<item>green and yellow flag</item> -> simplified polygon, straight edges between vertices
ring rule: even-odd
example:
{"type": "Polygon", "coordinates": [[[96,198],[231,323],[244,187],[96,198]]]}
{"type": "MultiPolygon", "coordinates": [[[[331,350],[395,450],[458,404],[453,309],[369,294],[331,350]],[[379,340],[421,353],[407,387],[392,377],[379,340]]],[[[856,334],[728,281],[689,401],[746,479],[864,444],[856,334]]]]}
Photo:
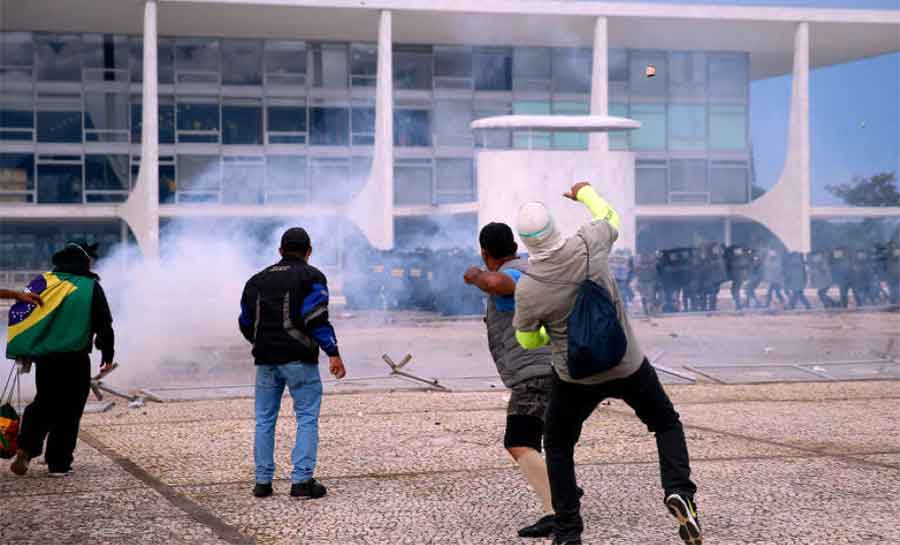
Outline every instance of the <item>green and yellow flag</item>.
{"type": "Polygon", "coordinates": [[[8,333],[6,356],[10,359],[22,358],[31,359],[54,353],[79,352],[88,348],[90,344],[91,308],[95,280],[87,277],[65,273],[47,272],[34,278],[28,287],[29,291],[40,296],[43,301],[41,306],[23,302],[15,303],[9,310],[8,333]]]}

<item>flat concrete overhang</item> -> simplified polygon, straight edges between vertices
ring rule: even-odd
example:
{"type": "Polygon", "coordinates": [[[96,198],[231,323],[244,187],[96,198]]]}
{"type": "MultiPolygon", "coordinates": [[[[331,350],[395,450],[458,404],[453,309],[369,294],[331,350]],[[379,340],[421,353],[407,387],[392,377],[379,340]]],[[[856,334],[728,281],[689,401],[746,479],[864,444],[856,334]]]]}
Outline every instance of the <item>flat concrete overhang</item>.
{"type": "Polygon", "coordinates": [[[641,123],[627,118],[607,116],[575,115],[561,115],[557,116],[545,115],[505,115],[479,119],[471,123],[470,127],[474,130],[504,129],[509,130],[518,129],[575,132],[599,132],[620,131],[637,129],[641,127],[641,123]]]}
{"type": "MultiPolygon", "coordinates": [[[[900,10],[876,10],[646,4],[626,4],[556,0],[159,0],[160,35],[367,41],[376,41],[378,10],[393,9],[394,43],[586,47],[593,45],[593,17],[608,16],[610,47],[667,50],[747,50],[751,56],[751,78],[761,79],[790,73],[793,48],[793,26],[802,20],[811,23],[812,67],[820,67],[900,51],[900,10]]],[[[141,33],[142,1],[137,0],[0,0],[0,30],[141,33]]]]}

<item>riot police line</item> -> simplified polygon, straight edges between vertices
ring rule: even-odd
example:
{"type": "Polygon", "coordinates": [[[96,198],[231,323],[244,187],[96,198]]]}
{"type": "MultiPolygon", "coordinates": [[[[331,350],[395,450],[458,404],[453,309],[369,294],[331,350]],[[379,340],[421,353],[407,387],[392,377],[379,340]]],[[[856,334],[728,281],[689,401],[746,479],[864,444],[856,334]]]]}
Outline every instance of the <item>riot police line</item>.
{"type": "MultiPolygon", "coordinates": [[[[728,285],[734,310],[772,308],[776,300],[785,309],[812,308],[815,304],[804,294],[807,287],[816,290],[819,306],[829,309],[849,308],[852,300],[856,307],[900,304],[900,242],[859,249],[837,248],[805,254],[716,243],[632,254],[626,249],[616,249],[610,257],[610,269],[630,310],[636,310],[635,302],[640,294],[640,309],[646,314],[682,312],[714,312],[720,310],[719,292],[728,285]]],[[[360,252],[345,269],[343,290],[349,310],[410,310],[433,311],[446,315],[474,315],[484,313],[482,293],[462,283],[463,272],[470,266],[481,262],[475,249],[454,248],[440,250],[425,249],[380,251],[371,249],[360,252]]]]}

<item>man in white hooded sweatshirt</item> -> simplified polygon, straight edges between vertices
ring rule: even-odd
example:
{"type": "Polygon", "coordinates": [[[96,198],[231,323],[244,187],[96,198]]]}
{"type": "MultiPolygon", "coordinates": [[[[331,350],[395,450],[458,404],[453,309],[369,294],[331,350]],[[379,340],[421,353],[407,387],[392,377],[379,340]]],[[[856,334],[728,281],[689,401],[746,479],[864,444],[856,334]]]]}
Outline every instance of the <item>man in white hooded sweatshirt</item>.
{"type": "Polygon", "coordinates": [[[701,545],[702,537],[694,499],[696,487],[690,478],[690,463],[682,425],[654,370],[642,351],[632,330],[619,290],[608,266],[608,257],[618,236],[619,217],[609,204],[586,181],[574,185],[565,197],[583,203],[591,212],[592,220],[580,228],[576,236],[566,239],[559,233],[546,206],[535,201],[520,208],[516,227],[531,256],[529,274],[521,279],[516,289],[514,325],[518,342],[528,350],[550,344],[555,374],[545,421],[544,444],[555,514],[554,545],[580,545],[583,528],[573,455],[584,422],[602,400],[609,398],[623,399],[656,437],[665,505],[679,523],[679,535],[687,545],[701,545]],[[627,349],[621,361],[610,369],[579,380],[571,378],[567,366],[567,320],[574,306],[580,283],[585,279],[588,254],[590,258],[590,279],[608,291],[627,339],[627,349]]]}

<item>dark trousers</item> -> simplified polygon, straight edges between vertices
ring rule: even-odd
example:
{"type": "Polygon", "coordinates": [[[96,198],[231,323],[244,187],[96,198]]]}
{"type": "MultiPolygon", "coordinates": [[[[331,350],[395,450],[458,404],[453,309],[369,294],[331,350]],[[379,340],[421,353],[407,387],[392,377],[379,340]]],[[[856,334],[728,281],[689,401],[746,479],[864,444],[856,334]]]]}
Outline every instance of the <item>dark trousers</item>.
{"type": "Polygon", "coordinates": [[[822,288],[817,290],[817,294],[823,305],[826,309],[830,308],[834,308],[840,305],[838,302],[828,296],[827,294],[830,288],[822,288]]]}
{"type": "Polygon", "coordinates": [[[45,438],[47,443],[45,457],[49,471],[65,471],[71,468],[81,419],[90,388],[90,360],[88,354],[61,354],[38,360],[35,365],[37,391],[33,402],[24,409],[19,440],[20,447],[33,458],[42,454],[45,438]]]}
{"type": "Polygon", "coordinates": [[[788,291],[790,292],[789,309],[795,309],[798,303],[802,303],[808,311],[811,307],[811,306],[802,289],[796,289],[788,291]]]}
{"type": "Polygon", "coordinates": [[[663,388],[653,367],[645,358],[641,367],[629,377],[596,385],[583,385],[564,382],[555,375],[546,417],[544,444],[546,455],[553,507],[557,517],[555,532],[558,538],[564,540],[580,535],[583,530],[574,464],[574,448],[579,439],[583,424],[600,402],[608,398],[622,399],[633,409],[638,417],[656,437],[662,485],[666,495],[678,492],[693,496],[697,488],[690,478],[689,457],[682,425],[678,415],[663,388]]]}

